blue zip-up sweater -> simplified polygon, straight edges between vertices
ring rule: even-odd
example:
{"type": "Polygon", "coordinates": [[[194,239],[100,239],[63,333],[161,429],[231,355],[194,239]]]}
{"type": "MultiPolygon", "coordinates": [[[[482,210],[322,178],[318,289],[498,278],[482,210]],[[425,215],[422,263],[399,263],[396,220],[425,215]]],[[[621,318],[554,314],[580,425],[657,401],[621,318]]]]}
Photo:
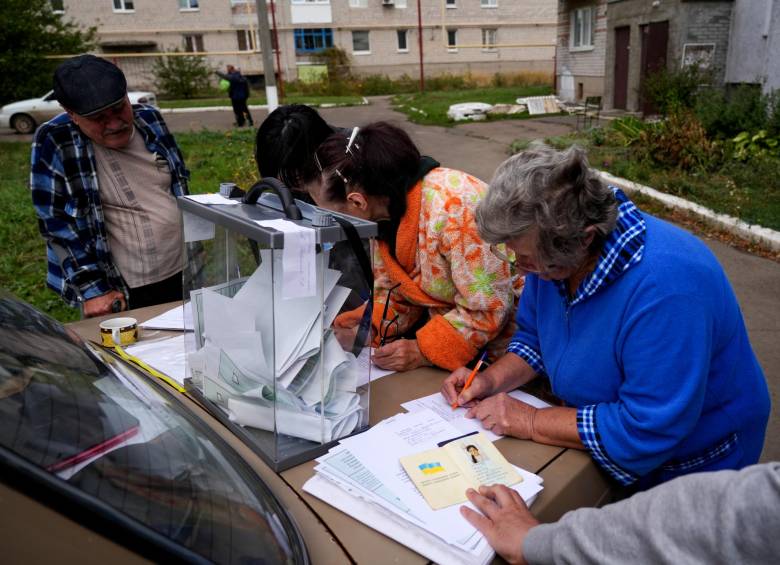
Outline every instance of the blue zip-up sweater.
{"type": "Polygon", "coordinates": [[[573,300],[568,298],[562,283],[527,275],[517,317],[519,329],[508,350],[521,356],[538,371],[548,374],[555,395],[578,409],[579,436],[596,461],[619,482],[644,488],[689,472],[740,468],[757,462],[762,448],[770,407],[766,381],[750,345],[738,303],[725,274],[712,253],[697,238],[669,224],[640,212],[615,188],[620,205],[619,225],[607,241],[593,274],[583,282],[573,300]],[[632,231],[637,237],[621,237],[632,231]]]}

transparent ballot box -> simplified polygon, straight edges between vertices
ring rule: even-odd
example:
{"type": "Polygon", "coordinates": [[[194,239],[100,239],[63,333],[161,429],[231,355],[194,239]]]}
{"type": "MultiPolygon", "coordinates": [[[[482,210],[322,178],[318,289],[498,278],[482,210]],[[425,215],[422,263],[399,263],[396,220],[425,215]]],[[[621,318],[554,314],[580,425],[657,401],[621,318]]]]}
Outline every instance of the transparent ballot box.
{"type": "Polygon", "coordinates": [[[257,193],[270,186],[278,190],[280,185],[263,180],[242,199],[220,202],[178,198],[185,231],[184,300],[193,317],[185,316],[185,329],[193,333],[187,341],[187,386],[278,472],[324,453],[336,440],[366,429],[369,421],[371,280],[370,241],[376,234],[377,224],[331,212],[265,191],[257,201],[257,193]]]}

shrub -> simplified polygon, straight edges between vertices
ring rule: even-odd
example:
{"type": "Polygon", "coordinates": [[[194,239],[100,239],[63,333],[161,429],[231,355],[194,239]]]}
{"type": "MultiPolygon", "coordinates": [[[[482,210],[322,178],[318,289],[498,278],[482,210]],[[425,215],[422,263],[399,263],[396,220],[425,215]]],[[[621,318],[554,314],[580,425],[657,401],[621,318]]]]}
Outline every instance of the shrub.
{"type": "Polygon", "coordinates": [[[588,134],[590,139],[590,143],[594,146],[601,146],[605,144],[607,140],[607,135],[604,128],[598,127],[593,127],[588,130],[588,134]]]}
{"type": "MultiPolygon", "coordinates": [[[[770,110],[770,103],[774,106],[773,97],[767,97],[762,95],[759,87],[755,85],[739,85],[728,90],[718,89],[708,89],[706,95],[699,98],[696,105],[696,114],[709,135],[718,138],[732,138],[743,131],[756,131],[767,128],[770,111],[776,113],[775,107],[770,110]]],[[[780,116],[776,118],[780,123],[780,116]]]]}
{"type": "Polygon", "coordinates": [[[702,124],[690,110],[682,110],[673,112],[665,121],[654,124],[649,124],[639,135],[639,142],[637,149],[640,158],[668,168],[678,168],[684,170],[697,170],[702,171],[710,169],[722,161],[722,149],[718,144],[710,141],[702,124]]]}
{"type": "Polygon", "coordinates": [[[767,103],[767,119],[766,128],[770,136],[780,137],[780,91],[775,91],[766,97],[767,103]]]}
{"type": "MultiPolygon", "coordinates": [[[[396,78],[381,74],[367,75],[346,75],[348,56],[341,50],[327,50],[325,54],[318,58],[319,63],[340,71],[328,72],[328,79],[316,82],[291,81],[285,84],[289,93],[317,95],[342,95],[346,94],[372,96],[376,95],[412,93],[419,90],[419,76],[402,75],[396,78]]],[[[526,72],[514,74],[474,75],[468,73],[464,75],[446,74],[425,77],[426,90],[437,91],[470,90],[501,84],[505,86],[523,88],[531,86],[547,86],[551,84],[551,77],[544,73],[533,73],[526,72]]]]}
{"type": "MultiPolygon", "coordinates": [[[[154,62],[152,70],[155,77],[154,82],[157,89],[166,96],[173,98],[191,98],[200,93],[209,90],[211,80],[214,70],[207,66],[203,58],[194,56],[174,55],[159,57],[154,62]]],[[[179,49],[174,49],[172,53],[179,53],[179,49]]]]}
{"type": "Polygon", "coordinates": [[[530,147],[532,140],[524,139],[517,139],[511,143],[508,151],[510,155],[513,155],[524,151],[530,147]]]}
{"type": "Polygon", "coordinates": [[[328,72],[328,82],[336,82],[349,80],[351,76],[351,60],[346,51],[338,47],[330,47],[314,54],[312,58],[315,62],[326,65],[328,72]]]}
{"type": "Polygon", "coordinates": [[[701,86],[710,82],[710,74],[696,66],[691,66],[679,70],[671,71],[663,69],[648,75],[642,82],[640,93],[642,99],[651,103],[661,115],[666,115],[679,110],[690,109],[694,107],[697,99],[697,95],[701,86]]]}
{"type": "Polygon", "coordinates": [[[475,89],[479,87],[478,80],[469,73],[462,75],[457,75],[447,73],[438,75],[430,77],[426,77],[425,81],[426,89],[438,91],[463,90],[475,89]]]}
{"type": "Polygon", "coordinates": [[[778,156],[780,153],[780,140],[769,135],[766,130],[761,130],[752,136],[748,131],[744,131],[737,135],[732,141],[734,144],[734,157],[739,160],[745,161],[759,156],[770,155],[778,156]]]}
{"type": "Polygon", "coordinates": [[[634,117],[626,117],[614,120],[611,125],[614,132],[616,140],[625,146],[630,146],[639,140],[642,132],[649,127],[647,123],[634,117]]]}
{"type": "Polygon", "coordinates": [[[501,73],[496,72],[493,76],[491,81],[491,85],[495,87],[502,87],[507,86],[507,80],[505,76],[501,73]]]}

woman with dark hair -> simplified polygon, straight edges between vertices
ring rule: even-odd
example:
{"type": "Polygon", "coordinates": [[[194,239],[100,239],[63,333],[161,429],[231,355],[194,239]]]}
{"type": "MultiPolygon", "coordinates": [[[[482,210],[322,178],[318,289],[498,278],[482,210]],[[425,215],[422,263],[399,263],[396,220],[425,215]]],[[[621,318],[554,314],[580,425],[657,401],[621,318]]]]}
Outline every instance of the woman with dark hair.
{"type": "MultiPolygon", "coordinates": [[[[486,187],[483,182],[463,172],[441,167],[431,158],[423,156],[403,129],[379,121],[362,129],[354,128],[349,135],[337,133],[329,137],[315,153],[316,164],[321,172],[321,181],[309,185],[309,192],[319,206],[380,223],[380,236],[373,252],[375,281],[373,317],[375,361],[379,367],[401,371],[431,364],[451,370],[470,361],[485,347],[493,357],[503,351],[513,328],[511,317],[514,301],[513,281],[509,266],[497,259],[478,235],[475,220],[475,209],[486,187]]],[[[356,311],[336,320],[342,331],[355,329],[363,313],[356,311]]]]}
{"type": "MultiPolygon", "coordinates": [[[[296,199],[309,203],[314,203],[305,187],[321,177],[314,161],[314,153],[318,146],[329,136],[335,132],[344,130],[330,126],[314,109],[306,105],[294,104],[279,107],[268,115],[257,130],[255,146],[255,158],[260,176],[277,178],[288,187],[296,199]]],[[[347,300],[348,307],[354,307],[362,303],[361,294],[365,296],[368,283],[360,264],[348,242],[337,242],[330,254],[330,266],[341,272],[340,284],[354,291],[347,300]]],[[[366,245],[365,253],[369,253],[366,245]]]]}
{"type": "Polygon", "coordinates": [[[476,213],[479,232],[488,243],[505,245],[515,256],[508,258],[500,248],[494,251],[526,274],[526,284],[517,312],[518,330],[504,355],[463,391],[469,371],[462,367],[445,380],[442,392],[448,402],[471,406],[467,416],[480,419],[486,429],[541,443],[588,450],[596,462],[619,483],[642,489],[686,473],[741,468],[759,461],[771,404],[764,376],[751,347],[737,300],[724,272],[708,248],[690,234],[640,211],[619,189],[604,184],[588,164],[583,150],[576,147],[561,152],[538,144],[502,163],[476,213]],[[546,375],[554,392],[567,406],[537,409],[505,394],[541,374],[546,375]]]}
{"type": "Polygon", "coordinates": [[[321,143],[338,129],[327,124],[317,111],[307,105],[296,104],[281,106],[269,114],[257,130],[255,146],[255,158],[261,177],[276,177],[293,191],[296,198],[311,201],[303,187],[320,176],[313,160],[314,152],[321,143]]]}

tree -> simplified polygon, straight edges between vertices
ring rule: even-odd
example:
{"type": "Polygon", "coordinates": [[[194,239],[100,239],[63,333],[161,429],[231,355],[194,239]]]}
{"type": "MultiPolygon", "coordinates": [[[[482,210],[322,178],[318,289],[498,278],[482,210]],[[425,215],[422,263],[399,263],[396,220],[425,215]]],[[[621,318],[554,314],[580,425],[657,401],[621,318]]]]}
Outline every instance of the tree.
{"type": "Polygon", "coordinates": [[[311,56],[314,61],[327,66],[328,76],[331,81],[342,81],[351,79],[351,62],[349,54],[344,50],[338,47],[331,47],[315,53],[311,56]]]}
{"type": "Polygon", "coordinates": [[[177,55],[160,57],[155,60],[152,71],[155,77],[155,86],[161,93],[174,98],[192,98],[195,94],[208,88],[211,82],[211,78],[214,71],[206,65],[201,57],[194,56],[178,55],[179,50],[174,48],[173,52],[177,55]]]}
{"type": "Polygon", "coordinates": [[[62,60],[45,58],[52,55],[75,55],[89,51],[94,46],[95,28],[90,28],[85,30],[70,21],[64,21],[62,15],[53,13],[50,0],[1,0],[0,5],[0,97],[0,104],[31,97],[40,96],[52,88],[53,71],[62,60]]]}

